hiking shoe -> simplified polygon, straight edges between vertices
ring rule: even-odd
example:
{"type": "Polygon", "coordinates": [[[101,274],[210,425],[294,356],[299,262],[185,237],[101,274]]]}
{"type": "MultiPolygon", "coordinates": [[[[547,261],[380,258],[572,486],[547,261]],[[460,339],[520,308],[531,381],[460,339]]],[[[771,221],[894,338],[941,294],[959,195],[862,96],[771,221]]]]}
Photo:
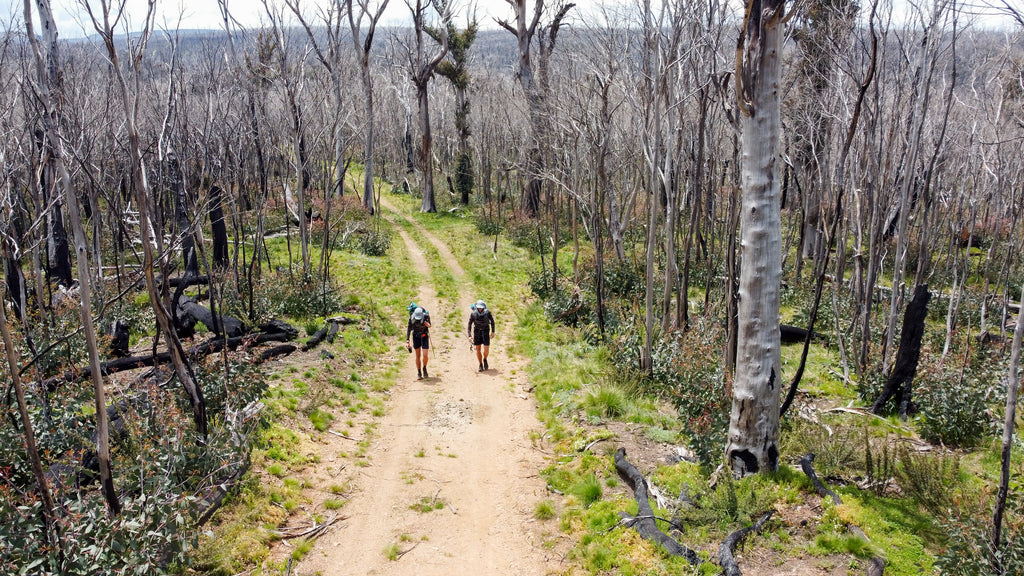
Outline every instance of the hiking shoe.
{"type": "Polygon", "coordinates": [[[480,372],[484,371],[484,366],[483,364],[479,364],[478,371],[480,372]]]}
{"type": "Polygon", "coordinates": [[[425,365],[423,368],[423,376],[424,378],[428,377],[427,367],[425,365]]]}
{"type": "Polygon", "coordinates": [[[420,371],[419,368],[417,372],[418,376],[418,379],[422,379],[423,378],[423,374],[421,369],[420,371]]]}
{"type": "Polygon", "coordinates": [[[486,358],[483,361],[483,367],[485,370],[489,369],[488,362],[486,358]]]}

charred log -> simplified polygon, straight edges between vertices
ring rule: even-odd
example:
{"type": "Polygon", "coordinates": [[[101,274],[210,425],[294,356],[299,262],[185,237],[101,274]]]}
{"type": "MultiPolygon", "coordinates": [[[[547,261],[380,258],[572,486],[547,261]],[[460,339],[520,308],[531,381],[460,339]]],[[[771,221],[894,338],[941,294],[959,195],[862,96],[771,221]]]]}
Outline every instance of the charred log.
{"type": "Polygon", "coordinates": [[[308,351],[314,348],[324,341],[333,343],[339,330],[340,326],[354,323],[357,321],[350,318],[341,317],[327,319],[324,325],[315,333],[312,336],[303,347],[303,351],[308,351]]]}
{"type": "Polygon", "coordinates": [[[735,531],[725,538],[720,546],[718,555],[719,559],[719,563],[725,576],[742,576],[742,572],[737,563],[734,555],[736,547],[742,544],[742,543],[750,533],[756,532],[760,532],[768,521],[772,516],[774,511],[771,510],[763,514],[753,525],[735,531]]]}
{"type": "Polygon", "coordinates": [[[626,460],[625,449],[620,447],[613,458],[617,472],[631,487],[638,506],[637,516],[633,518],[631,524],[643,538],[663,546],[670,555],[682,557],[694,565],[700,563],[697,555],[693,550],[679,543],[658,528],[655,521],[653,510],[648,500],[648,490],[646,481],[641,473],[630,463],[626,460]]]}
{"type": "Polygon", "coordinates": [[[277,346],[271,347],[262,351],[259,355],[259,362],[264,362],[276,357],[289,354],[297,350],[297,346],[290,344],[283,344],[277,346]]]}
{"type": "Polygon", "coordinates": [[[189,296],[184,296],[179,299],[176,314],[180,318],[184,316],[192,319],[197,322],[201,322],[217,335],[231,337],[241,336],[247,332],[245,325],[239,320],[230,316],[215,315],[207,308],[199,304],[189,296]]]}
{"type": "MultiPolygon", "coordinates": [[[[807,329],[790,325],[780,324],[780,331],[781,341],[783,344],[802,343],[806,339],[809,332],[807,329]]],[[[822,339],[825,337],[820,333],[814,331],[811,335],[811,339],[822,339]]]]}
{"type": "Polygon", "coordinates": [[[831,496],[835,505],[842,505],[841,498],[834,492],[822,483],[818,477],[813,467],[813,461],[815,457],[814,453],[809,453],[800,459],[800,465],[802,470],[811,481],[817,493],[822,497],[831,496]]]}
{"type": "MultiPolygon", "coordinates": [[[[297,337],[297,330],[284,322],[274,321],[263,326],[275,330],[228,338],[214,337],[186,351],[194,359],[227,349],[232,351],[242,345],[253,346],[269,342],[286,342],[297,337]]],[[[166,364],[171,360],[169,352],[163,352],[156,354],[150,354],[117,359],[101,363],[101,373],[105,375],[123,371],[166,364]]],[[[86,367],[81,369],[68,371],[62,375],[44,381],[43,385],[47,391],[53,392],[65,383],[82,381],[91,377],[91,370],[86,367]]]]}

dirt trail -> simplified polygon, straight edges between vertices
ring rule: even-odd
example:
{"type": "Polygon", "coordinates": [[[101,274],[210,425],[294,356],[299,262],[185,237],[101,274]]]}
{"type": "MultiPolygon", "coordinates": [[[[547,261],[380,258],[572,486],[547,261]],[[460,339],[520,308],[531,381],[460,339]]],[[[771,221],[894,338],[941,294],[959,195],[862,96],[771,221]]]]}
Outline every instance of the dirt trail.
{"type": "MultiPolygon", "coordinates": [[[[559,554],[542,547],[544,539],[554,539],[558,528],[531,519],[535,505],[547,497],[544,481],[536,475],[544,465],[544,455],[531,445],[530,431],[540,430],[533,397],[524,391],[527,383],[521,367],[510,365],[502,338],[511,333],[505,317],[496,316],[498,337],[492,344],[489,371],[480,373],[464,332],[469,310],[477,296],[462,288],[455,308],[462,318],[459,333],[445,332],[442,321],[452,310],[444,309],[427,281],[431,265],[447,267],[458,280],[464,277],[463,270],[444,244],[417,225],[416,239],[400,231],[417,271],[423,279],[417,302],[429,309],[434,320],[431,336],[430,378],[418,381],[412,354],[392,391],[386,414],[380,421],[375,441],[368,451],[370,467],[343,467],[333,475],[352,484],[351,499],[341,511],[348,519],[317,541],[313,551],[293,569],[293,574],[354,575],[377,574],[431,576],[480,575],[544,575],[564,569],[559,554]],[[428,263],[418,242],[429,241],[438,248],[442,261],[428,263]],[[396,544],[400,558],[389,560],[384,549],[396,544]],[[443,507],[425,511],[411,509],[416,504],[443,507]]],[[[324,467],[338,467],[333,458],[325,458],[324,467]]]]}

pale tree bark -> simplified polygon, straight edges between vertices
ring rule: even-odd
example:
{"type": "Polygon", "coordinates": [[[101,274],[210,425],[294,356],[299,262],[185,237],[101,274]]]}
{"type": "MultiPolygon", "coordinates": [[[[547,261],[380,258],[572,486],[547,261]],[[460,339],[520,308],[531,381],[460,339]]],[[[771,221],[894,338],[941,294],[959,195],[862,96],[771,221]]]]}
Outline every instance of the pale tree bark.
{"type": "Polygon", "coordinates": [[[993,525],[990,544],[990,548],[992,556],[992,565],[1002,570],[1002,563],[1000,551],[1002,549],[1001,534],[1002,523],[1009,486],[1013,437],[1016,423],[1016,410],[1020,378],[1020,362],[1022,342],[1022,335],[1024,331],[1024,295],[1022,295],[1017,322],[1011,347],[1011,354],[1007,384],[1007,393],[1003,435],[1002,439],[1000,479],[996,502],[993,515],[993,525]]]}
{"type": "Polygon", "coordinates": [[[784,0],[749,0],[737,50],[736,79],[742,141],[741,264],[740,268],[736,368],[733,386],[733,399],[726,453],[728,463],[735,476],[774,471],[778,466],[779,404],[781,377],[781,348],[779,326],[782,250],[778,153],[780,134],[780,104],[779,87],[781,48],[785,9],[784,0]]]}
{"type": "Polygon", "coordinates": [[[364,109],[365,134],[363,160],[364,177],[363,196],[363,205],[372,215],[375,211],[374,200],[374,161],[375,137],[373,84],[370,69],[370,56],[377,24],[382,16],[389,0],[383,0],[374,8],[369,0],[345,0],[353,45],[361,68],[361,80],[365,96],[364,109]],[[367,23],[367,29],[363,34],[362,27],[365,19],[367,23]]]}
{"type": "MultiPolygon", "coordinates": [[[[527,100],[528,113],[531,130],[530,141],[526,163],[526,177],[521,200],[521,208],[528,216],[535,216],[539,210],[545,158],[543,147],[546,131],[545,123],[547,119],[544,88],[535,76],[532,60],[532,45],[545,8],[545,0],[534,0],[532,15],[528,12],[526,0],[506,0],[514,14],[514,24],[500,19],[496,22],[516,37],[518,59],[516,76],[527,100]]],[[[555,39],[566,15],[576,4],[569,3],[557,5],[556,13],[549,24],[543,27],[550,35],[547,44],[548,55],[554,47],[555,39]]]]}
{"type": "Polygon", "coordinates": [[[334,162],[333,170],[334,178],[331,188],[333,194],[340,197],[344,195],[344,177],[347,165],[344,155],[345,148],[344,125],[342,121],[344,79],[341,67],[342,41],[341,26],[346,10],[341,0],[331,0],[326,3],[320,3],[317,10],[322,27],[316,34],[302,12],[299,0],[284,0],[285,5],[293,12],[306,32],[307,38],[321,63],[328,72],[331,80],[332,95],[334,111],[333,124],[334,162]],[[326,35],[325,42],[320,42],[321,33],[326,35]]]}
{"type": "Polygon", "coordinates": [[[428,91],[430,81],[442,60],[448,52],[448,29],[451,18],[445,3],[430,0],[425,4],[423,0],[405,1],[413,19],[414,46],[406,47],[409,60],[409,69],[410,77],[416,89],[419,112],[421,143],[419,153],[421,176],[421,212],[433,213],[437,211],[435,198],[433,172],[433,140],[431,130],[428,91]],[[436,33],[428,35],[437,40],[438,46],[436,51],[432,56],[426,53],[426,41],[427,32],[426,13],[429,6],[433,6],[441,20],[441,25],[435,29],[436,33]]]}
{"type": "Polygon", "coordinates": [[[263,4],[271,24],[277,46],[277,53],[282,76],[287,108],[291,117],[292,129],[292,144],[296,182],[297,208],[295,212],[298,224],[303,277],[311,273],[311,259],[309,245],[309,224],[307,220],[307,193],[309,186],[308,156],[305,133],[306,125],[303,110],[299,101],[305,86],[305,53],[294,66],[289,61],[290,43],[283,22],[283,14],[276,13],[268,0],[263,0],[263,4]]]}
{"type": "Polygon", "coordinates": [[[662,4],[660,14],[656,16],[650,0],[644,0],[642,8],[643,29],[642,72],[637,88],[640,92],[639,99],[634,102],[634,108],[642,112],[643,124],[641,138],[646,170],[646,201],[647,219],[645,247],[644,341],[641,356],[641,366],[649,375],[653,370],[653,344],[655,337],[655,305],[654,300],[655,256],[659,215],[659,198],[664,187],[661,164],[664,153],[665,102],[661,88],[666,76],[666,54],[662,51],[661,40],[662,29],[667,25],[665,18],[666,5],[662,4]]]}
{"type": "MultiPolygon", "coordinates": [[[[20,374],[20,363],[9,326],[6,308],[6,301],[10,294],[6,292],[0,299],[0,336],[4,345],[8,367],[8,374],[14,389],[25,442],[25,447],[37,485],[37,489],[43,505],[41,510],[46,530],[45,536],[50,545],[57,547],[59,555],[63,555],[59,525],[56,521],[56,512],[52,495],[43,467],[37,446],[33,427],[30,417],[24,389],[20,374]]],[[[5,233],[4,246],[9,244],[5,233]]]]}
{"type": "MultiPolygon", "coordinates": [[[[97,338],[91,310],[92,290],[87,243],[77,199],[74,193],[64,151],[64,144],[60,130],[61,122],[58,95],[50,91],[53,82],[59,75],[59,64],[52,54],[46,57],[33,28],[30,0],[24,0],[24,11],[26,30],[35,59],[38,82],[36,88],[45,109],[43,117],[45,138],[50,149],[57,178],[56,182],[67,205],[73,230],[79,281],[80,314],[92,378],[96,416],[97,457],[99,461],[101,486],[110,514],[120,513],[120,506],[112,477],[109,446],[109,424],[106,411],[105,388],[100,366],[97,338]]],[[[58,33],[49,0],[37,0],[37,9],[48,51],[56,46],[58,33]]]]}
{"type": "MultiPolygon", "coordinates": [[[[39,166],[36,183],[39,187],[46,216],[46,249],[47,261],[46,276],[48,280],[52,279],[65,288],[70,287],[73,282],[70,253],[63,211],[64,198],[61,192],[56,157],[59,152],[53,149],[45,130],[35,132],[39,166]]],[[[45,60],[39,73],[39,81],[47,84],[54,110],[49,112],[58,116],[62,113],[63,92],[63,75],[61,69],[60,45],[55,22],[51,16],[48,21],[41,18],[44,46],[39,47],[45,60]]],[[[46,2],[38,2],[40,11],[51,12],[50,3],[46,2]]],[[[38,44],[38,38],[32,38],[33,42],[38,44]]]]}
{"type": "Polygon", "coordinates": [[[882,371],[887,376],[892,368],[891,363],[894,346],[897,320],[904,300],[904,282],[906,271],[907,254],[909,247],[908,229],[912,210],[912,195],[919,184],[916,177],[931,99],[932,81],[935,70],[939,64],[940,46],[944,39],[942,21],[946,7],[945,2],[936,2],[930,20],[922,31],[925,35],[918,53],[918,62],[915,72],[915,97],[911,112],[912,120],[908,126],[907,140],[908,144],[898,203],[897,244],[892,279],[892,289],[886,330],[882,353],[882,371]]]}
{"type": "MultiPolygon", "coordinates": [[[[160,333],[164,338],[170,354],[175,373],[189,397],[197,430],[205,440],[207,433],[207,420],[205,403],[201,389],[196,380],[158,288],[154,271],[156,259],[154,253],[150,201],[150,188],[147,177],[137,123],[140,96],[138,92],[139,69],[146,43],[150,33],[154,16],[154,0],[150,0],[143,31],[139,33],[138,42],[131,51],[130,64],[135,73],[136,93],[132,92],[123,71],[115,41],[114,26],[124,7],[123,2],[113,7],[104,0],[101,4],[101,10],[98,14],[87,0],[80,0],[83,7],[88,13],[93,26],[105,45],[125,113],[125,130],[128,136],[128,152],[130,156],[130,177],[133,185],[139,216],[140,239],[143,249],[142,268],[149,298],[160,333]]],[[[98,360],[92,371],[94,378],[100,375],[98,360]]]]}

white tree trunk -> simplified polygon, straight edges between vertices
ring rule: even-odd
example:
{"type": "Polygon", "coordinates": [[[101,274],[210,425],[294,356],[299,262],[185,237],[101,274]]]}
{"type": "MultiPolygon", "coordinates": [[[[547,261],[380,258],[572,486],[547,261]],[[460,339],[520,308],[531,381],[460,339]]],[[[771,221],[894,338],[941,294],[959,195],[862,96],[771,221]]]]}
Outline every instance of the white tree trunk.
{"type": "MultiPolygon", "coordinates": [[[[1019,373],[1022,342],[1024,335],[1024,319],[1019,311],[1011,347],[1011,355],[1007,385],[1007,395],[1005,407],[1005,415],[1002,443],[1000,481],[993,516],[993,526],[991,535],[990,548],[995,565],[1000,566],[1002,557],[1000,550],[1002,543],[1001,529],[1009,487],[1013,438],[1016,421],[1016,410],[1020,378],[1019,373]]],[[[1020,310],[1024,313],[1024,297],[1022,297],[1020,310]]]]}
{"type": "Polygon", "coordinates": [[[736,368],[733,387],[733,400],[726,456],[735,476],[776,470],[778,463],[779,404],[781,379],[781,350],[779,324],[782,243],[777,153],[780,139],[780,106],[779,85],[783,3],[777,0],[748,2],[748,22],[743,59],[737,66],[743,87],[737,93],[741,101],[742,170],[741,243],[736,368]]]}

